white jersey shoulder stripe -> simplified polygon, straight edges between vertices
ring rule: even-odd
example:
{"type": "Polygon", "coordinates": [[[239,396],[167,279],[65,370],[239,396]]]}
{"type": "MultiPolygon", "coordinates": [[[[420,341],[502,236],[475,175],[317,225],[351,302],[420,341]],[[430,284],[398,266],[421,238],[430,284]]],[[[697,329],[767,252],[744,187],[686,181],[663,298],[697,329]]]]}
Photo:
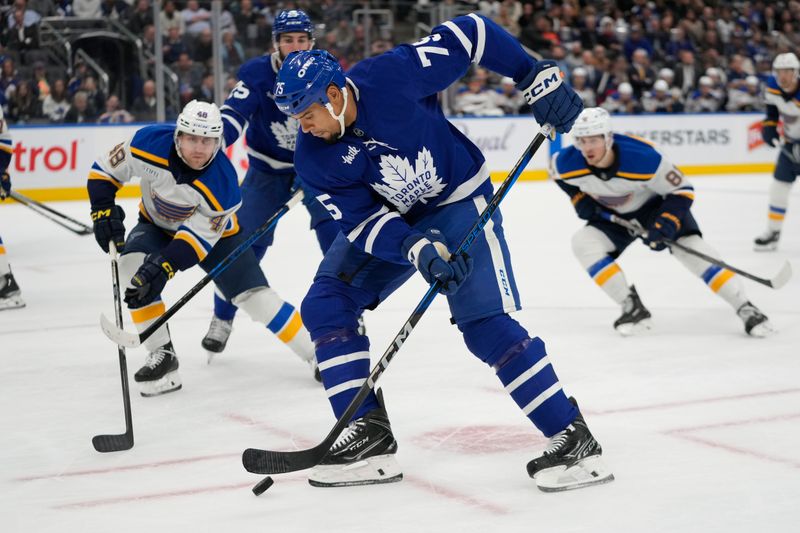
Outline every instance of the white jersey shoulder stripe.
{"type": "Polygon", "coordinates": [[[452,31],[454,35],[458,38],[462,45],[465,49],[467,54],[471,59],[472,56],[472,49],[473,47],[471,42],[461,29],[452,22],[451,21],[447,21],[442,24],[452,31]]]}
{"type": "Polygon", "coordinates": [[[486,31],[484,21],[480,17],[473,13],[467,15],[476,21],[477,37],[477,43],[475,53],[473,60],[474,63],[479,64],[482,58],[484,52],[486,36],[486,31]]]}

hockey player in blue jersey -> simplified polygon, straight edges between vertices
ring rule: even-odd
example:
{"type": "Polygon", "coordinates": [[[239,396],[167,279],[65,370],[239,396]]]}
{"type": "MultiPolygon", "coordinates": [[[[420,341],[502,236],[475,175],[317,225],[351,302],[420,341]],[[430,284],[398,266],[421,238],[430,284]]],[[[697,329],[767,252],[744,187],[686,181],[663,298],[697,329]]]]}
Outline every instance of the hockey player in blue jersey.
{"type": "Polygon", "coordinates": [[[754,240],[754,250],[759,251],[771,251],[777,248],[788,206],[791,189],[800,171],[800,117],[800,61],[794,53],[788,52],[776,56],[773,62],[773,75],[769,77],[765,87],[766,116],[762,123],[762,138],[769,147],[779,148],[779,153],[770,188],[766,230],[754,240]],[[784,142],[782,144],[778,131],[778,124],[782,117],[784,142]]]}
{"type": "MultiPolygon", "coordinates": [[[[281,113],[276,107],[271,95],[276,74],[286,56],[293,51],[313,49],[313,25],[306,13],[300,10],[288,10],[277,14],[272,29],[275,52],[248,61],[240,69],[238,82],[221,108],[226,145],[232,145],[245,131],[249,167],[241,187],[242,207],[237,213],[242,230],[246,235],[259,227],[288,200],[296,180],[292,161],[298,127],[296,120],[281,113]]],[[[214,297],[214,315],[202,345],[211,357],[223,351],[228,341],[237,307],[217,292],[214,297]]],[[[310,194],[306,194],[303,201],[311,216],[311,223],[323,252],[329,247],[339,230],[324,208],[310,194]]],[[[272,230],[252,245],[258,261],[262,259],[274,239],[272,230]]]]}
{"type": "MultiPolygon", "coordinates": [[[[507,314],[521,307],[499,210],[470,248],[470,257],[463,255],[450,259],[446,247],[455,247],[473,225],[493,191],[485,161],[479,149],[443,116],[436,94],[463,76],[472,62],[514,79],[531,106],[538,123],[550,123],[559,131],[568,131],[583,106],[578,96],[563,81],[553,61],[534,62],[507,31],[482,16],[468,15],[443,23],[424,39],[360,62],[345,76],[334,57],[323,51],[299,52],[289,57],[279,72],[274,92],[279,108],[301,122],[294,159],[297,172],[339,224],[342,231],[324,257],[301,310],[314,342],[323,382],[335,415],[340,416],[370,372],[369,339],[357,332],[357,318],[363,309],[373,309],[417,271],[429,282],[440,280],[454,320],[471,352],[491,368],[528,418],[551,440],[543,455],[529,462],[526,469],[542,490],[563,490],[613,480],[601,457],[601,448],[588,429],[574,401],[568,399],[547,356],[543,340],[530,334],[507,314]]],[[[372,392],[356,413],[349,426],[325,458],[310,474],[309,482],[317,487],[383,483],[400,480],[403,474],[395,458],[397,448],[384,405],[372,392]]]]}
{"type": "MultiPolygon", "coordinates": [[[[96,160],[89,173],[88,184],[96,241],[106,253],[112,241],[120,253],[120,277],[128,282],[124,297],[137,330],[143,331],[166,311],[160,295],[167,282],[178,272],[199,264],[207,273],[245,240],[236,215],[242,201],[236,171],[221,149],[223,123],[216,104],[194,101],[185,105],[175,125],[151,125],[138,130],[131,139],[119,144],[96,160]],[[138,222],[125,238],[124,210],[114,203],[118,189],[135,177],[139,177],[142,191],[138,222]]],[[[246,311],[253,320],[266,325],[303,360],[315,368],[313,345],[298,313],[269,287],[252,249],[248,249],[214,280],[224,295],[246,311]]],[[[145,345],[150,352],[144,365],[135,375],[143,396],[153,396],[181,389],[179,365],[166,324],[146,340],[145,345]]]]}
{"type": "MultiPolygon", "coordinates": [[[[589,108],[582,112],[571,132],[576,143],[554,155],[551,172],[558,186],[568,194],[579,217],[588,222],[572,238],[573,252],[592,278],[622,309],[622,314],[614,323],[614,328],[624,337],[651,328],[651,314],[642,303],[633,285],[629,286],[625,276],[616,260],[635,239],[626,229],[601,217],[605,211],[642,225],[648,231],[647,245],[659,252],[667,247],[663,239],[672,240],[711,257],[719,257],[719,253],[704,240],[690,209],[694,199],[693,187],[680,171],[648,142],[635,137],[613,133],[609,113],[603,108],[589,108]]],[[[731,305],[743,323],[747,334],[759,338],[773,332],[767,317],[749,301],[739,279],[734,273],[675,247],[670,249],[675,258],[691,272],[701,278],[711,290],[731,305]]]]}
{"type": "MultiPolygon", "coordinates": [[[[2,237],[0,237],[0,310],[19,308],[24,307],[26,303],[22,300],[20,289],[11,271],[2,237]]],[[[7,170],[10,163],[13,150],[13,145],[3,113],[0,107],[0,201],[4,201],[11,192],[11,179],[7,170]]]]}

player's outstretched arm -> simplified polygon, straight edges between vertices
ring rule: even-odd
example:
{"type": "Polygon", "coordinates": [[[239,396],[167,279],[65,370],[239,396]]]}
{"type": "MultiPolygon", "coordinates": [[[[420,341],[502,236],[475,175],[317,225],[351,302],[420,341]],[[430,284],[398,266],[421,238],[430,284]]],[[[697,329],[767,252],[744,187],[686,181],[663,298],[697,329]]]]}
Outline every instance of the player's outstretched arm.
{"type": "Polygon", "coordinates": [[[563,74],[553,61],[536,61],[523,50],[517,39],[491,20],[475,14],[457,17],[434,28],[431,35],[411,45],[402,45],[396,49],[393,56],[388,56],[381,65],[375,67],[379,72],[393,70],[397,80],[420,98],[431,95],[448,87],[465,74],[472,62],[502,75],[512,77],[532,108],[534,116],[540,124],[550,123],[558,132],[568,132],[583,107],[581,99],[563,80],[563,74]],[[390,57],[406,61],[413,73],[396,67],[390,57]]]}

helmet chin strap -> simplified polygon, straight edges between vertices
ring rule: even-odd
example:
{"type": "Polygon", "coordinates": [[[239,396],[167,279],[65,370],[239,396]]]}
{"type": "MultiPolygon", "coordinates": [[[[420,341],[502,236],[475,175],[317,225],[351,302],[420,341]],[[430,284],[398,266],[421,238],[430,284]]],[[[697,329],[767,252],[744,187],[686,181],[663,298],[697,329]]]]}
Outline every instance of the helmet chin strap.
{"type": "Polygon", "coordinates": [[[337,138],[341,138],[344,134],[345,130],[345,121],[344,116],[347,109],[348,101],[348,91],[346,86],[341,88],[343,96],[343,106],[341,111],[338,115],[334,112],[332,104],[328,101],[325,105],[325,107],[329,112],[332,117],[338,121],[340,128],[340,132],[337,138]]]}

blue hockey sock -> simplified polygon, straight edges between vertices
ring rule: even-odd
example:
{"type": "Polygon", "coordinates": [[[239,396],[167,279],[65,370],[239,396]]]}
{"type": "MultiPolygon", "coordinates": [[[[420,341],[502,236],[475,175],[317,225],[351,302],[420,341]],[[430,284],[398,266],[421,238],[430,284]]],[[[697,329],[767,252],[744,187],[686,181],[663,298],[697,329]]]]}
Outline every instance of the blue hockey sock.
{"type": "Polygon", "coordinates": [[[234,304],[222,298],[218,294],[214,293],[214,315],[219,319],[228,321],[233,320],[238,309],[234,304]]]}
{"type": "Polygon", "coordinates": [[[527,339],[511,347],[498,362],[497,374],[507,391],[525,414],[545,436],[549,437],[559,432],[572,422],[578,414],[577,410],[568,400],[564,392],[546,353],[544,343],[537,337],[533,339],[527,339]]]}
{"type": "MultiPolygon", "coordinates": [[[[335,415],[338,419],[342,415],[366,379],[370,371],[369,341],[367,337],[359,335],[354,331],[341,329],[334,331],[315,340],[316,354],[318,365],[324,386],[335,415]]],[[[353,417],[355,419],[378,407],[377,398],[373,391],[367,397],[353,417]]]]}

